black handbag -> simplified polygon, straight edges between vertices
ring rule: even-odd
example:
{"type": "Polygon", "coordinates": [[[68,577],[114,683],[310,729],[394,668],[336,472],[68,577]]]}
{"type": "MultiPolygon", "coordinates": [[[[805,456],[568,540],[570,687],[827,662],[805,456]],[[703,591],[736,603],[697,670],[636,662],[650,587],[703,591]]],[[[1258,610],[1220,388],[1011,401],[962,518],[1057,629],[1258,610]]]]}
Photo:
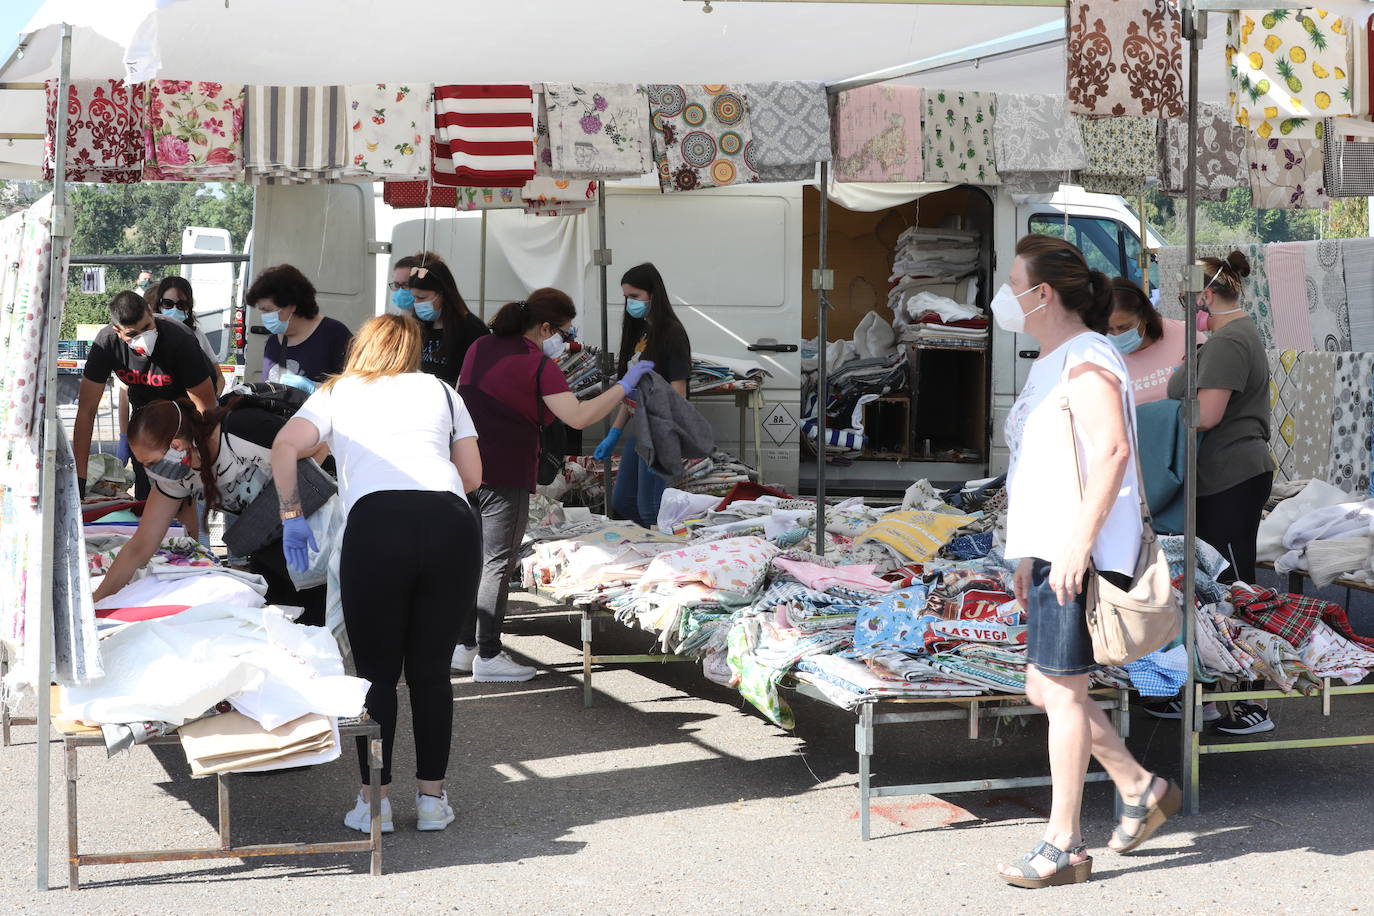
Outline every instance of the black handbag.
{"type": "MultiPolygon", "coordinates": [[[[282,538],[282,525],[277,490],[274,482],[270,482],[263,490],[244,510],[223,535],[224,542],[234,556],[248,556],[282,538]]],[[[312,459],[306,458],[297,463],[299,497],[303,515],[307,518],[338,492],[337,482],[312,459]]]]}
{"type": "Polygon", "coordinates": [[[563,422],[554,417],[545,422],[546,410],[542,397],[541,377],[544,364],[550,359],[545,354],[541,359],[535,375],[538,415],[541,419],[539,426],[539,438],[540,450],[537,467],[537,483],[542,486],[547,486],[559,477],[564,467],[567,453],[567,430],[563,422]]]}

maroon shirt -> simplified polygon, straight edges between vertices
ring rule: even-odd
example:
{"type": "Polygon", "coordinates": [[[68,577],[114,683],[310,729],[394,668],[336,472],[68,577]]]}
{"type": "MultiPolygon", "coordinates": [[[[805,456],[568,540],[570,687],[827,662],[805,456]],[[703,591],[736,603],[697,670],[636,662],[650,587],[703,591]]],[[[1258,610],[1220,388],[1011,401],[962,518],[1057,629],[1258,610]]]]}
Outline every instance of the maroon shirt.
{"type": "Polygon", "coordinates": [[[533,492],[536,486],[539,449],[539,425],[555,418],[542,403],[541,397],[569,391],[566,378],[554,360],[547,359],[538,347],[522,335],[504,337],[490,334],[473,342],[463,361],[458,388],[478,432],[478,443],[483,465],[483,483],[491,487],[518,488],[533,492]],[[537,391],[535,377],[543,363],[537,391]]]}

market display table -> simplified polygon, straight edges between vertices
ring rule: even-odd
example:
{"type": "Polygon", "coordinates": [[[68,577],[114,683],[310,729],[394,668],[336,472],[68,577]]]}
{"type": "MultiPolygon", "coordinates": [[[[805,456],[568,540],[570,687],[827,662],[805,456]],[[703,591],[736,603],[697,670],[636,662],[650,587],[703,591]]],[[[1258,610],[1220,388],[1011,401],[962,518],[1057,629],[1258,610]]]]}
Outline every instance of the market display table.
{"type": "MultiPolygon", "coordinates": [[[[1350,605],[1351,593],[1355,591],[1370,593],[1374,593],[1374,587],[1364,581],[1346,578],[1338,578],[1329,583],[1335,587],[1344,588],[1346,592],[1346,605],[1350,605]]],[[[1303,570],[1292,570],[1284,576],[1286,580],[1285,590],[1290,594],[1300,595],[1304,593],[1303,584],[1309,577],[1309,573],[1303,570]]],[[[1278,573],[1273,562],[1257,562],[1257,567],[1278,573]]]]}
{"type": "MultiPolygon", "coordinates": [[[[374,791],[371,801],[372,811],[371,832],[368,839],[342,842],[266,844],[234,846],[231,837],[231,812],[228,774],[216,774],[218,797],[219,845],[201,848],[146,850],[96,853],[78,852],[77,749],[81,747],[105,747],[100,729],[56,719],[54,724],[63,743],[67,792],[69,890],[80,888],[80,870],[82,866],[292,855],[316,855],[358,853],[370,853],[370,874],[381,875],[382,865],[380,794],[374,791]]],[[[340,742],[359,737],[368,739],[370,752],[370,785],[379,786],[382,754],[380,725],[369,718],[339,721],[340,742]]],[[[149,740],[148,744],[180,744],[180,737],[175,733],[149,740]]]]}
{"type": "Polygon", "coordinates": [[[580,602],[568,612],[580,615],[583,662],[583,699],[585,708],[590,708],[595,704],[592,683],[592,674],[594,665],[684,662],[699,663],[699,659],[673,654],[640,654],[596,655],[593,651],[593,635],[598,622],[617,619],[614,613],[599,602],[580,602]]]}

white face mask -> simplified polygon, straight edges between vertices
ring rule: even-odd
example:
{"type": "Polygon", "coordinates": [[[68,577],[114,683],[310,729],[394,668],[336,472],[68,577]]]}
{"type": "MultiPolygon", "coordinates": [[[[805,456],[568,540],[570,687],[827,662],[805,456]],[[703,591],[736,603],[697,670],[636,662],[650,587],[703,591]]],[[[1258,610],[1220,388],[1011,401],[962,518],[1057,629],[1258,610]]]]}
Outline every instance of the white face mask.
{"type": "Polygon", "coordinates": [[[560,358],[566,352],[568,345],[560,333],[555,332],[552,336],[544,340],[542,347],[544,354],[551,359],[556,360],[560,358]]]}
{"type": "Polygon", "coordinates": [[[1019,301],[1020,297],[1036,290],[1043,284],[1038,284],[1020,294],[1014,294],[1009,284],[1003,283],[991,302],[991,308],[997,325],[1008,332],[1017,333],[1024,332],[1027,317],[1045,307],[1048,303],[1042,303],[1029,312],[1024,312],[1019,301]]]}
{"type": "Polygon", "coordinates": [[[150,357],[154,349],[158,334],[157,329],[149,329],[137,335],[130,340],[128,344],[131,349],[142,357],[150,357]]]}

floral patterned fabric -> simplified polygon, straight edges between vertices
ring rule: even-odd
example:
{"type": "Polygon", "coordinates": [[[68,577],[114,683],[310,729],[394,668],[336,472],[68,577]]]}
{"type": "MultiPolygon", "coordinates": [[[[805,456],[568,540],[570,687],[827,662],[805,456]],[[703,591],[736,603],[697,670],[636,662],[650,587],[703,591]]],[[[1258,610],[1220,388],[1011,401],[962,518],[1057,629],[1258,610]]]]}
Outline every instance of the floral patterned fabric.
{"type": "Polygon", "coordinates": [[[576,180],[535,177],[520,190],[520,197],[527,213],[538,215],[572,215],[586,210],[595,202],[598,181],[576,180]]]}
{"type": "Polygon", "coordinates": [[[1170,0],[1071,0],[1068,4],[1067,67],[1068,101],[1073,114],[1100,116],[1129,116],[1182,117],[1185,113],[1182,67],[1182,44],[1179,13],[1170,0]]]}
{"type": "Polygon", "coordinates": [[[842,182],[916,182],[924,179],[922,131],[922,89],[885,83],[842,92],[838,95],[832,123],[835,180],[842,182]]]}
{"type": "Polygon", "coordinates": [[[758,178],[752,132],[744,97],[731,87],[723,85],[686,85],[656,84],[647,87],[651,116],[653,147],[661,188],[665,193],[756,182],[758,178]]]}
{"type": "MultiPolygon", "coordinates": [[[[66,110],[67,136],[66,180],[82,182],[133,183],[142,180],[145,148],[145,95],[140,86],[130,90],[122,80],[78,80],[70,83],[66,110]]],[[[57,80],[49,80],[46,85],[47,119],[43,174],[45,180],[53,180],[53,157],[57,120],[57,80]]]]}
{"type": "Polygon", "coordinates": [[[1000,181],[994,162],[993,138],[996,113],[996,96],[992,93],[951,90],[927,90],[925,97],[925,121],[923,129],[925,180],[988,185],[998,185],[1000,181]]]}
{"type": "Polygon", "coordinates": [[[1323,181],[1322,147],[1316,140],[1266,139],[1251,135],[1247,146],[1253,207],[1260,209],[1272,208],[1291,209],[1326,209],[1328,202],[1323,181]]]}
{"type": "Polygon", "coordinates": [[[1223,258],[1232,250],[1239,250],[1245,255],[1250,265],[1251,274],[1243,280],[1241,304],[1255,323],[1262,342],[1265,348],[1272,348],[1274,336],[1269,271],[1265,258],[1264,246],[1256,245],[1234,246],[1221,246],[1222,253],[1215,256],[1223,258]]]}
{"type": "MultiPolygon", "coordinates": [[[[1203,104],[1199,114],[1197,141],[1197,194],[1201,200],[1223,200],[1230,189],[1249,186],[1249,167],[1246,152],[1247,131],[1236,125],[1230,111],[1223,105],[1203,104]]],[[[1169,197],[1184,197],[1188,193],[1186,184],[1188,138],[1187,121],[1179,117],[1161,121],[1157,135],[1161,168],[1159,177],[1161,191],[1169,197]]]]}
{"type": "Polygon", "coordinates": [[[608,178],[637,177],[654,170],[649,127],[649,109],[644,88],[626,84],[562,84],[546,83],[541,101],[536,170],[539,175],[555,177],[608,178]]]}
{"type": "Polygon", "coordinates": [[[995,96],[997,109],[993,132],[995,163],[1003,184],[1015,192],[1039,190],[1048,184],[1053,191],[1067,172],[1084,168],[1087,160],[1078,120],[1070,116],[1064,97],[999,93],[995,96]]]}
{"type": "MultiPolygon", "coordinates": [[[[42,368],[47,342],[49,309],[62,309],[64,302],[48,303],[52,245],[50,215],[52,196],[46,196],[21,213],[8,216],[0,225],[0,250],[5,258],[0,263],[0,390],[6,394],[0,401],[0,442],[6,439],[24,439],[38,435],[46,390],[46,374],[42,368]]],[[[65,295],[67,285],[64,277],[60,286],[65,295]]],[[[66,268],[65,255],[61,263],[66,268]]]]}
{"type": "Polygon", "coordinates": [[[657,586],[668,584],[675,585],[700,584],[716,593],[715,600],[725,604],[743,605],[752,600],[761,586],[772,560],[779,552],[775,546],[759,537],[743,537],[715,541],[661,554],[654,558],[637,585],[635,594],[651,594],[657,586]]]}
{"type": "Polygon", "coordinates": [[[1152,177],[1159,171],[1156,138],[1157,120],[1146,117],[1120,117],[1100,119],[1080,119],[1079,124],[1088,161],[1081,174],[1080,184],[1088,191],[1133,196],[1143,192],[1147,178],[1152,177]]]}
{"type": "Polygon", "coordinates": [[[236,181],[243,172],[242,145],[244,84],[163,80],[154,80],[141,87],[146,93],[145,161],[143,174],[144,180],[213,181],[236,181]]]}
{"type": "Polygon", "coordinates": [[[1260,139],[1321,139],[1321,118],[1352,114],[1352,94],[1349,75],[1351,53],[1347,21],[1324,10],[1241,10],[1228,18],[1226,51],[1232,84],[1230,96],[1237,123],[1247,127],[1260,139]]]}
{"type": "Polygon", "coordinates": [[[372,83],[345,86],[345,97],[349,119],[348,138],[348,158],[351,165],[378,179],[423,178],[429,174],[431,165],[430,145],[434,132],[434,119],[432,103],[432,86],[425,84],[372,83]]]}

